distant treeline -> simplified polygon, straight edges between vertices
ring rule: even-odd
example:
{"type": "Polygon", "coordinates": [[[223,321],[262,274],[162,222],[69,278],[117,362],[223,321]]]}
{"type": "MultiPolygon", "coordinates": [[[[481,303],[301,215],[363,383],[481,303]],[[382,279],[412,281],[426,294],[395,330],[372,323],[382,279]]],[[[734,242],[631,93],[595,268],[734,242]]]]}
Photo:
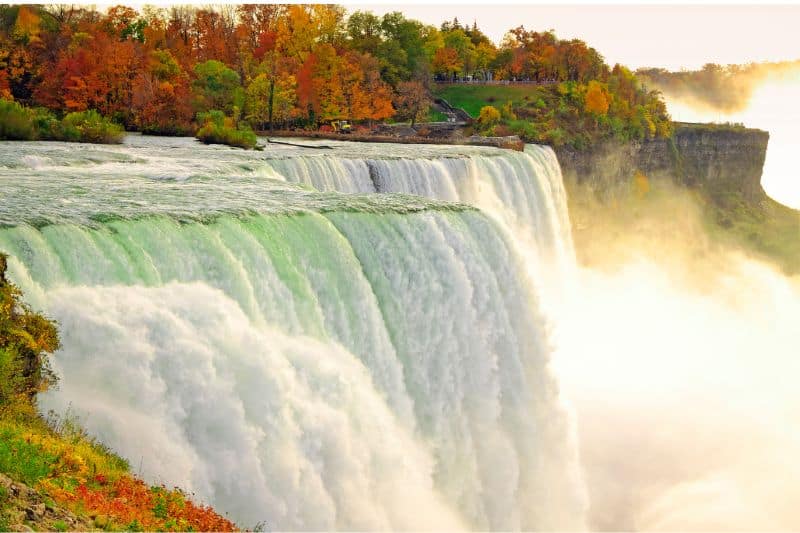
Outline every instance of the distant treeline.
{"type": "Polygon", "coordinates": [[[743,65],[730,65],[722,66],[711,63],[704,65],[701,70],[672,72],[659,68],[640,68],[636,73],[640,79],[670,97],[687,100],[721,112],[733,112],[740,111],[746,107],[756,87],[768,79],[781,79],[786,76],[796,74],[800,68],[800,60],[795,61],[754,63],[743,65]]]}
{"type": "Polygon", "coordinates": [[[363,124],[384,120],[422,120],[430,113],[430,83],[435,80],[469,79],[520,80],[572,84],[564,91],[589,97],[590,107],[600,123],[610,104],[625,110],[618,120],[648,121],[657,125],[669,118],[657,95],[618,86],[620,68],[611,69],[597,51],[580,40],[559,40],[553,32],[533,32],[520,27],[510,31],[498,47],[475,24],[462,26],[457,19],[435,28],[395,12],[379,16],[361,10],[350,14],[338,5],[241,5],[200,8],[184,6],[165,8],[146,6],[140,11],[119,5],[101,13],[92,8],[72,5],[28,5],[0,6],[0,97],[30,107],[45,107],[59,116],[94,109],[130,130],[166,134],[185,134],[195,131],[210,110],[221,111],[235,129],[244,121],[257,128],[295,126],[314,127],[339,117],[363,124]]]}

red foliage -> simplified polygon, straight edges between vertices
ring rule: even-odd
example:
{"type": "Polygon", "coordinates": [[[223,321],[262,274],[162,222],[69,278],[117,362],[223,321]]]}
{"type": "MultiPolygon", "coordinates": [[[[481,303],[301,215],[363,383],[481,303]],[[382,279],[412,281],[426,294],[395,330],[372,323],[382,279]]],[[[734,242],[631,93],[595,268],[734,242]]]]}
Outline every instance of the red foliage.
{"type": "Polygon", "coordinates": [[[314,75],[317,58],[315,54],[310,54],[303,63],[297,74],[297,94],[299,107],[304,113],[319,112],[319,100],[315,85],[314,75]]]}
{"type": "Polygon", "coordinates": [[[58,501],[82,510],[86,515],[105,516],[116,525],[128,528],[136,527],[150,531],[188,531],[236,531],[236,525],[214,512],[211,508],[193,503],[179,490],[168,490],[163,487],[148,487],[143,481],[127,476],[123,477],[112,483],[108,482],[104,476],[97,474],[92,483],[79,485],[73,492],[59,488],[51,489],[51,495],[58,501]]]}

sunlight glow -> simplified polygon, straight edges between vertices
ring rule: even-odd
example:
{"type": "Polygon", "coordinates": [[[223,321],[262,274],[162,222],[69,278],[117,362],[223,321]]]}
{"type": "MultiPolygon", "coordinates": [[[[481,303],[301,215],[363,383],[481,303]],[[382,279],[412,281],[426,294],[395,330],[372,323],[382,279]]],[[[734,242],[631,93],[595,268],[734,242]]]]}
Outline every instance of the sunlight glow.
{"type": "Polygon", "coordinates": [[[683,101],[666,97],[669,110],[674,120],[692,122],[742,122],[745,126],[767,130],[771,134],[762,178],[762,185],[769,196],[783,204],[800,210],[800,177],[797,170],[796,151],[800,144],[798,137],[800,133],[800,103],[797,99],[800,89],[800,71],[779,80],[770,80],[756,89],[748,107],[743,111],[728,114],[701,108],[683,101]]]}

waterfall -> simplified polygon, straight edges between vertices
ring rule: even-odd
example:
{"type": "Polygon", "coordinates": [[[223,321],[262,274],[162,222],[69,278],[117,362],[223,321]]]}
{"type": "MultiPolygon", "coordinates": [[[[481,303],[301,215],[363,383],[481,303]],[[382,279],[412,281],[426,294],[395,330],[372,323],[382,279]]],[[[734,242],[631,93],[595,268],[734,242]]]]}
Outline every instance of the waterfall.
{"type": "MultiPolygon", "coordinates": [[[[528,144],[523,153],[492,149],[474,150],[452,155],[440,151],[437,157],[415,157],[407,150],[402,157],[374,157],[368,150],[357,159],[344,159],[339,157],[301,156],[271,161],[270,166],[289,181],[304,184],[321,191],[336,191],[348,193],[403,193],[476,206],[497,220],[511,234],[522,241],[519,248],[529,255],[529,263],[536,266],[536,278],[572,268],[574,256],[564,188],[559,164],[552,148],[528,144]]],[[[548,282],[555,282],[557,278],[551,277],[548,282]]]]}
{"type": "MultiPolygon", "coordinates": [[[[79,146],[67,156],[59,143],[33,143],[14,154],[8,144],[0,145],[6,168],[0,168],[0,249],[11,255],[10,274],[32,304],[58,319],[64,347],[52,358],[61,386],[43,397],[43,409],[75,409],[89,431],[137,466],[147,480],[179,485],[247,527],[263,521],[273,529],[582,529],[585,503],[570,428],[548,365],[552,341],[533,271],[510,237],[511,228],[527,228],[538,257],[569,252],[561,185],[553,152],[535,148],[524,154],[489,155],[469,150],[455,158],[430,150],[417,158],[361,157],[337,149],[334,157],[306,157],[282,150],[257,156],[170,140],[136,138],[117,150],[79,146]]],[[[385,153],[403,152],[403,147],[383,146],[385,153]]]]}

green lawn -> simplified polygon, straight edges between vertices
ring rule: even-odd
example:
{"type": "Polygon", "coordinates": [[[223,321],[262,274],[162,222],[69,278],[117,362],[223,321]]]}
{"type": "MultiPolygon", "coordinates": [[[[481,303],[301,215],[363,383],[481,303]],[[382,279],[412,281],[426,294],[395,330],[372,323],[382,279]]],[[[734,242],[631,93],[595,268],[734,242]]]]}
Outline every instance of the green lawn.
{"type": "Polygon", "coordinates": [[[511,99],[514,107],[522,107],[529,102],[535,102],[546,95],[542,86],[496,85],[462,84],[464,85],[436,85],[433,90],[434,94],[448,101],[452,106],[462,108],[474,118],[478,116],[481,108],[487,105],[491,105],[499,108],[511,99]]]}
{"type": "Polygon", "coordinates": [[[428,121],[433,122],[447,122],[448,118],[446,114],[431,108],[428,114],[428,121]]]}

